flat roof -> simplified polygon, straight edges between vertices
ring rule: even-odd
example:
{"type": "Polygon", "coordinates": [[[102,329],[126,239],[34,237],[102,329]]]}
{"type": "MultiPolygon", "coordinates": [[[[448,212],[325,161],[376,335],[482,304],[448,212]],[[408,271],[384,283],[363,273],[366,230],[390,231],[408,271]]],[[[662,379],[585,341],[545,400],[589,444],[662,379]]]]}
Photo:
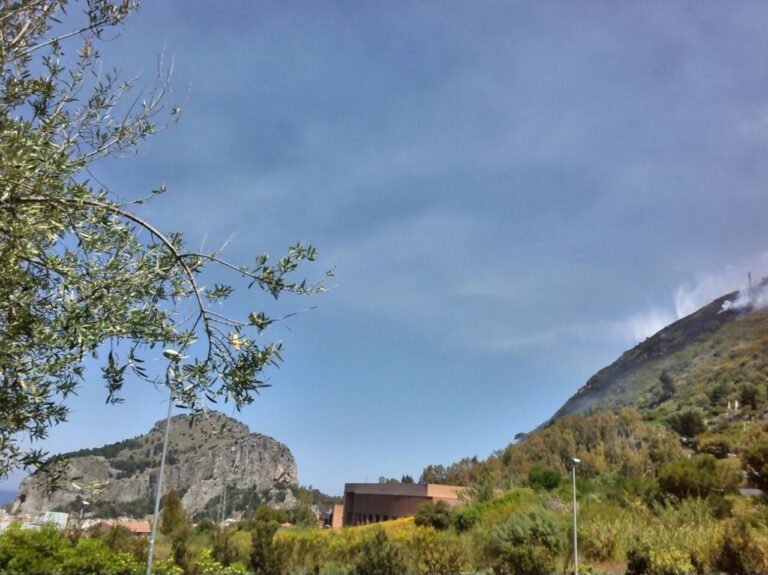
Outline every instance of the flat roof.
{"type": "Polygon", "coordinates": [[[347,493],[377,495],[387,495],[411,497],[429,497],[447,499],[458,499],[461,493],[465,491],[466,487],[437,484],[420,484],[398,483],[347,483],[344,490],[345,494],[347,493]]]}

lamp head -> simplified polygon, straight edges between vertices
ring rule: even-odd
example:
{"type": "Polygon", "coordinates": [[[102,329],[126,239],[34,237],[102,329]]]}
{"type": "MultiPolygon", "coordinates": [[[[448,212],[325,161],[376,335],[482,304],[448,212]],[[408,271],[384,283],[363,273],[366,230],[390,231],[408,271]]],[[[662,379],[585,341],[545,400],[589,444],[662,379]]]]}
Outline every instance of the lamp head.
{"type": "Polygon", "coordinates": [[[581,460],[575,457],[571,459],[574,465],[577,465],[581,463],[581,460]]]}

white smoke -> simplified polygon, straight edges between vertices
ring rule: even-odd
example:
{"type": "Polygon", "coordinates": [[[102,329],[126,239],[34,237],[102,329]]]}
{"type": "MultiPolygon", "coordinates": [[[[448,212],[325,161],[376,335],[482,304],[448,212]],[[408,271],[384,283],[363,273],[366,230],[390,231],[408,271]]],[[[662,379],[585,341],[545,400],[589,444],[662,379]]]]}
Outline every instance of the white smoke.
{"type": "Polygon", "coordinates": [[[768,308],[768,284],[762,282],[760,285],[747,287],[739,291],[735,299],[725,301],[722,306],[722,311],[726,311],[730,310],[741,311],[749,309],[754,310],[763,310],[768,308]]]}
{"type": "Polygon", "coordinates": [[[617,331],[626,338],[634,342],[639,342],[654,334],[668,325],[676,319],[671,312],[656,307],[652,307],[645,311],[634,314],[617,324],[617,331]]]}
{"type": "Polygon", "coordinates": [[[693,283],[680,285],[675,292],[674,303],[677,319],[683,318],[725,294],[736,289],[741,289],[747,282],[746,274],[742,271],[729,268],[717,274],[699,274],[693,283]]]}
{"type": "Polygon", "coordinates": [[[697,274],[693,281],[679,286],[673,294],[672,302],[673,310],[666,306],[652,306],[644,311],[633,314],[614,324],[616,333],[629,340],[639,342],[654,334],[675,321],[691,314],[726,293],[739,289],[738,294],[731,300],[724,302],[722,310],[768,309],[768,282],[754,282],[753,287],[744,286],[748,283],[746,269],[751,269],[756,272],[755,278],[768,274],[768,251],[739,268],[729,267],[717,273],[697,274]]]}

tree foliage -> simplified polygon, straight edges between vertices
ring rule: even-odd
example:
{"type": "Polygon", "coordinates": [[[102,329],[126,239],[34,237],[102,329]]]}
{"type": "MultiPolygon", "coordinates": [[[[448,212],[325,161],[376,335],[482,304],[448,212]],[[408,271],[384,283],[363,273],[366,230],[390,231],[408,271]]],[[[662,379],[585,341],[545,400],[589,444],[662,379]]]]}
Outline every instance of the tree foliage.
{"type": "Polygon", "coordinates": [[[178,495],[175,490],[171,490],[167,494],[163,496],[161,503],[162,506],[159,521],[159,528],[160,532],[167,536],[171,543],[172,553],[175,563],[181,567],[186,569],[189,565],[191,559],[190,555],[189,542],[191,531],[191,527],[178,495]]]}
{"type": "Polygon", "coordinates": [[[556,562],[563,547],[563,539],[554,515],[542,509],[534,508],[527,511],[520,511],[512,514],[506,522],[495,527],[491,532],[486,551],[491,561],[495,575],[543,575],[555,572],[556,562]]]}
{"type": "Polygon", "coordinates": [[[250,561],[251,568],[256,575],[281,575],[283,559],[279,547],[275,544],[274,537],[280,525],[275,520],[256,520],[251,523],[250,528],[252,539],[252,543],[250,561]]]}
{"type": "Polygon", "coordinates": [[[415,510],[414,517],[415,524],[419,526],[432,527],[437,530],[444,530],[450,527],[452,523],[453,511],[449,504],[441,499],[436,501],[426,501],[419,503],[415,510]]]}
{"type": "Polygon", "coordinates": [[[748,478],[752,484],[768,493],[768,433],[763,431],[759,431],[752,434],[747,447],[741,455],[742,462],[748,478]]]}
{"type": "Polygon", "coordinates": [[[607,472],[628,476],[642,476],[656,473],[661,466],[685,456],[679,439],[671,430],[643,421],[637,409],[625,407],[614,412],[601,411],[586,415],[580,414],[567,415],[541,428],[481,461],[477,457],[465,458],[447,467],[440,465],[430,465],[425,468],[419,482],[437,482],[481,488],[489,486],[505,488],[518,478],[526,476],[535,464],[568,474],[573,456],[580,457],[579,476],[595,477],[607,472]]]}
{"type": "Polygon", "coordinates": [[[359,546],[358,559],[350,575],[392,575],[406,572],[406,564],[402,552],[382,528],[374,529],[373,535],[363,540],[359,546]]]}
{"type": "MultiPolygon", "coordinates": [[[[179,233],[165,233],[134,211],[147,197],[125,200],[89,179],[88,166],[103,157],[131,154],[141,141],[177,118],[178,108],[165,106],[171,70],[161,67],[153,88],[140,94],[133,93],[134,82],[104,69],[97,47],[101,37],[139,7],[136,0],[90,0],[69,6],[66,0],[22,0],[0,4],[0,340],[0,476],[17,467],[37,469],[46,463],[46,453],[25,446],[46,436],[50,427],[67,418],[66,398],[79,386],[89,356],[101,360],[108,401],[116,402],[128,374],[154,382],[166,379],[173,388],[176,402],[199,414],[207,401],[230,400],[239,409],[266,385],[262,370],[281,361],[281,343],[259,341],[261,332],[276,320],[255,308],[242,318],[226,317],[210,307],[232,295],[233,285],[204,285],[205,272],[212,264],[228,271],[248,288],[257,288],[276,298],[285,292],[307,294],[323,290],[321,285],[291,278],[302,261],[316,259],[314,247],[295,244],[278,260],[260,254],[251,265],[234,265],[215,252],[188,251],[179,233]],[[147,369],[146,359],[159,357],[158,347],[174,348],[181,358],[164,374],[147,369]]],[[[162,185],[146,196],[165,191],[162,185]]]]}
{"type": "Polygon", "coordinates": [[[683,437],[689,438],[693,438],[707,430],[704,413],[701,409],[693,408],[672,415],[667,418],[667,424],[675,431],[683,437]]]}
{"type": "Polygon", "coordinates": [[[534,464],[530,469],[528,475],[528,482],[531,487],[535,489],[553,490],[559,486],[562,479],[561,473],[555,469],[550,468],[539,464],[534,464]]]}
{"type": "Polygon", "coordinates": [[[175,490],[171,490],[161,498],[161,510],[159,524],[159,531],[165,535],[170,535],[174,532],[188,525],[187,517],[180,500],[175,490]]]}
{"type": "Polygon", "coordinates": [[[720,495],[735,492],[741,480],[741,472],[726,460],[717,460],[714,456],[707,454],[698,454],[689,458],[670,463],[662,467],[658,479],[660,487],[666,492],[679,498],[690,497],[706,497],[711,494],[720,495]]]}

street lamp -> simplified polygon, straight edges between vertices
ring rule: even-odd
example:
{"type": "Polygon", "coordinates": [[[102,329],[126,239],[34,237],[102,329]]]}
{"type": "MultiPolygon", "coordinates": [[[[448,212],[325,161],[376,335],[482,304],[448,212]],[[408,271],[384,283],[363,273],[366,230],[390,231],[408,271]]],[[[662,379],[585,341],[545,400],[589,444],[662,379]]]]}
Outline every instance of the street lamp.
{"type": "Polygon", "coordinates": [[[84,508],[91,504],[87,501],[83,500],[81,500],[81,506],[79,519],[81,524],[83,524],[82,523],[84,508]]]}
{"type": "Polygon", "coordinates": [[[578,563],[577,540],[577,512],[576,489],[576,466],[582,461],[575,457],[571,459],[572,463],[572,469],[573,513],[573,555],[574,575],[578,575],[578,563]]]}
{"type": "Polygon", "coordinates": [[[78,530],[82,530],[83,522],[83,515],[85,507],[90,505],[90,503],[89,502],[85,500],[81,500],[81,501],[78,525],[78,530]]]}
{"type": "Polygon", "coordinates": [[[168,446],[173,402],[173,387],[172,383],[173,371],[173,364],[180,361],[182,357],[177,351],[170,349],[166,349],[163,353],[164,357],[170,361],[166,370],[166,385],[169,391],[168,409],[167,414],[165,431],[158,482],[155,497],[155,502],[148,549],[146,575],[151,575],[154,544],[159,513],[160,499],[161,498],[165,464],[168,446]]]}

